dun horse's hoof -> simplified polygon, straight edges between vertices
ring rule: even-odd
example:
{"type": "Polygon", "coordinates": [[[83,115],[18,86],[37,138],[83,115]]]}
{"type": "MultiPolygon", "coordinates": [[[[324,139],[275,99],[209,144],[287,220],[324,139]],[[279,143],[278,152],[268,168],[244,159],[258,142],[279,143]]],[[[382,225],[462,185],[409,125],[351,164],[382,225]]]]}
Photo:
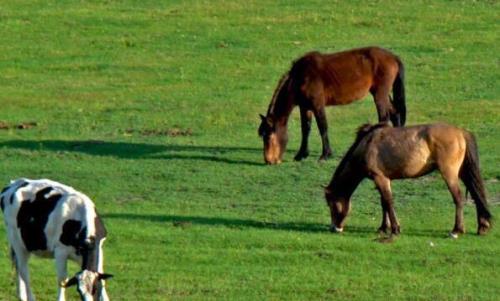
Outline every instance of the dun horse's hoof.
{"type": "Polygon", "coordinates": [[[480,226],[478,229],[478,230],[477,234],[480,235],[485,235],[488,231],[489,227],[484,226],[480,226]]]}
{"type": "Polygon", "coordinates": [[[377,232],[379,235],[383,235],[387,234],[387,228],[381,228],[383,227],[379,228],[378,228],[377,232]]]}
{"type": "Polygon", "coordinates": [[[331,232],[336,233],[342,233],[343,231],[343,227],[339,227],[341,228],[335,226],[331,226],[330,229],[331,232]]]}

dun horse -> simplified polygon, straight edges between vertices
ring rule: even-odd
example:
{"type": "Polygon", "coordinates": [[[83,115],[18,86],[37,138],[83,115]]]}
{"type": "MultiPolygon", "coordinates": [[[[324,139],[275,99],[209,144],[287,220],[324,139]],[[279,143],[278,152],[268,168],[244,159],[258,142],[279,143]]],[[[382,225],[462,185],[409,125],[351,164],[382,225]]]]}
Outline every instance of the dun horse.
{"type": "Polygon", "coordinates": [[[412,178],[420,177],[437,169],[441,174],[453,198],[456,207],[455,224],[450,234],[454,238],[465,231],[463,219],[463,210],[464,200],[459,187],[460,178],[471,195],[476,205],[478,227],[477,234],[484,234],[490,227],[491,214],[488,210],[483,181],[480,174],[478,152],[476,142],[473,134],[461,129],[445,124],[421,125],[403,128],[394,128],[384,123],[374,125],[364,125],[358,131],[356,139],[338,166],[329,185],[325,189],[325,196],[331,212],[331,231],[342,232],[346,216],[350,210],[351,196],[358,185],[365,177],[373,180],[381,196],[382,214],[382,221],[379,231],[386,232],[390,226],[391,234],[399,234],[400,226],[394,209],[391,188],[391,180],[395,179],[412,178]]]}
{"type": "Polygon", "coordinates": [[[294,106],[298,105],[300,109],[302,136],[301,146],[295,157],[297,161],[304,159],[309,155],[308,144],[312,115],[314,115],[321,137],[323,147],[320,160],[326,160],[332,153],[329,143],[327,132],[327,122],[324,107],[330,105],[344,105],[349,104],[364,97],[370,92],[373,96],[380,121],[386,121],[390,119],[395,126],[401,126],[405,124],[406,116],[404,80],[404,67],[399,58],[387,50],[376,47],[368,47],[330,54],[323,54],[316,52],[308,53],[294,62],[290,70],[281,78],[270,103],[266,116],[260,115],[262,120],[258,132],[263,139],[264,145],[264,159],[267,164],[280,164],[287,145],[287,123],[294,106]],[[391,88],[393,93],[393,101],[390,96],[391,88]]]}

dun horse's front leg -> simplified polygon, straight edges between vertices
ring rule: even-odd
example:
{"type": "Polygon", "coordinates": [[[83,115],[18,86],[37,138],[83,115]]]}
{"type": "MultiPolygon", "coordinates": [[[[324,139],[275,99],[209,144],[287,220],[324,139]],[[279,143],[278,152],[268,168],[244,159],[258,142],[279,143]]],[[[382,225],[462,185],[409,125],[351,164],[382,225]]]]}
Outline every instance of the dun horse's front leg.
{"type": "Polygon", "coordinates": [[[299,161],[308,157],[309,153],[308,146],[308,140],[311,128],[312,112],[301,106],[300,109],[301,124],[302,138],[301,145],[299,150],[294,159],[297,161],[299,161]]]}
{"type": "Polygon", "coordinates": [[[327,130],[327,122],[324,107],[320,107],[322,108],[316,109],[315,108],[314,112],[319,132],[321,137],[322,143],[322,155],[320,156],[320,160],[326,160],[332,155],[332,151],[330,147],[327,130]]]}
{"type": "Polygon", "coordinates": [[[387,233],[387,230],[390,228],[391,224],[389,218],[388,209],[386,203],[382,197],[381,198],[382,216],[382,221],[381,225],[378,230],[378,231],[380,234],[387,233]]]}
{"type": "MultiPolygon", "coordinates": [[[[379,175],[374,177],[374,181],[377,187],[377,188],[381,195],[381,200],[383,211],[386,211],[389,219],[391,230],[391,235],[398,235],[400,232],[400,226],[394,209],[390,181],[387,177],[379,175]]],[[[385,212],[383,217],[385,219],[385,212]]]]}

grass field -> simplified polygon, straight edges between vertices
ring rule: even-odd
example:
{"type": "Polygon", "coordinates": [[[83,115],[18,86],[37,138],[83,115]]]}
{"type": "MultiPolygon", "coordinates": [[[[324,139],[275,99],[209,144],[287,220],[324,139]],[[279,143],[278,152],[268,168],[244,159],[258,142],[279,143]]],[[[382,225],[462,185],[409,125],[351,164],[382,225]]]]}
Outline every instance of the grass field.
{"type": "MultiPolygon", "coordinates": [[[[365,181],[353,196],[353,209],[343,235],[328,233],[329,215],[320,186],[327,184],[343,153],[352,142],[355,129],[364,122],[376,122],[375,106],[370,98],[349,106],[328,108],[329,134],[336,155],[327,163],[318,163],[320,141],[315,127],[311,136],[311,157],[299,164],[291,160],[299,145],[300,129],[297,110],[291,116],[289,149],[281,166],[264,166],[261,140],[257,137],[258,113],[265,113],[277,81],[289,67],[292,60],[310,50],[333,52],[359,46],[380,45],[398,54],[406,65],[408,124],[444,121],[469,129],[477,135],[483,172],[493,215],[500,217],[500,157],[499,25],[497,1],[126,1],[2,1],[0,10],[0,184],[18,177],[49,178],[71,185],[93,198],[110,233],[105,246],[106,270],[116,276],[108,284],[111,300],[494,300],[500,297],[500,230],[497,224],[485,238],[476,236],[475,208],[469,204],[465,210],[467,234],[454,241],[446,236],[453,226],[454,210],[452,199],[439,175],[435,174],[420,179],[394,182],[395,202],[403,233],[392,245],[374,242],[381,215],[379,197],[372,183],[365,181]]],[[[53,261],[38,259],[30,261],[34,291],[40,300],[55,300],[56,281],[53,261]]],[[[14,274],[9,261],[4,225],[0,226],[0,300],[16,300],[14,274]]],[[[70,301],[77,298],[76,291],[69,290],[70,301]]]]}

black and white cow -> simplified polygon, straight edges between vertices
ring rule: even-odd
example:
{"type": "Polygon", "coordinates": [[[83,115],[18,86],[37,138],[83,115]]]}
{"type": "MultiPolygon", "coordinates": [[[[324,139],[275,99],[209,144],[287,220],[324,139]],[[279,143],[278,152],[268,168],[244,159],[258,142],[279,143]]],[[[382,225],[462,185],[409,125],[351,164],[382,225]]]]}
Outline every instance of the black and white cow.
{"type": "Polygon", "coordinates": [[[11,184],[3,189],[0,195],[0,205],[3,212],[13,262],[17,271],[18,293],[20,300],[27,301],[35,300],[30,287],[28,267],[28,260],[31,254],[55,258],[59,286],[58,301],[65,301],[65,288],[75,284],[82,300],[86,301],[109,300],[105,288],[104,280],[112,275],[103,273],[103,253],[102,246],[106,236],[106,231],[102,222],[95,209],[93,202],[85,195],[68,186],[47,179],[31,180],[22,178],[11,182],[11,184]],[[67,278],[67,259],[71,259],[81,264],[81,270],[71,279],[67,278]]]}

